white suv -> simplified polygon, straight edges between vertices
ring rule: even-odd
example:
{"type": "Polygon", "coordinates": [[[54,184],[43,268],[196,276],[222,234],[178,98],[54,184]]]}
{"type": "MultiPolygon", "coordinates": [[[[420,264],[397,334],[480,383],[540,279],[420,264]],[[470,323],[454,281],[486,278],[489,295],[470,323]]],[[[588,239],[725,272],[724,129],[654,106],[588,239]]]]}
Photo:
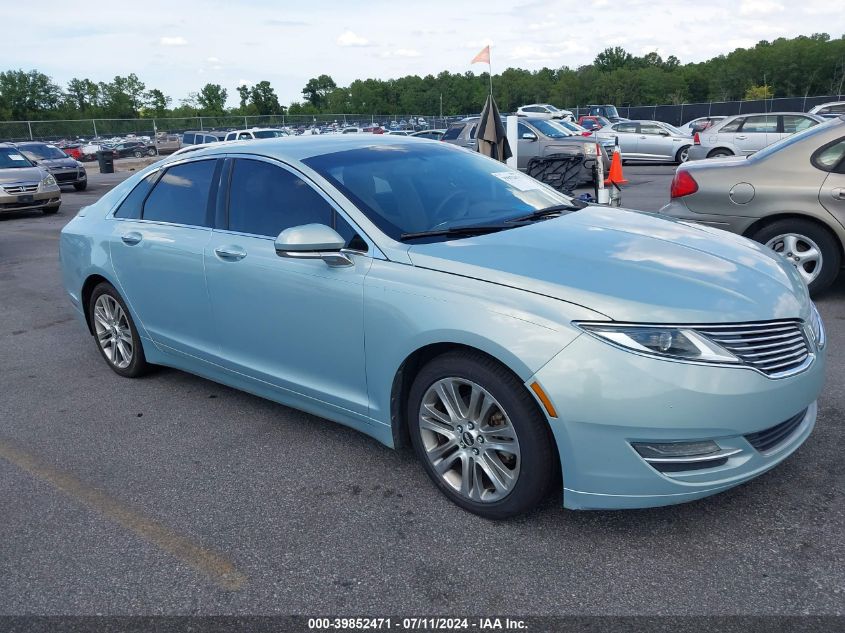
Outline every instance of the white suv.
{"type": "Polygon", "coordinates": [[[574,118],[572,111],[559,109],[550,104],[530,104],[518,108],[517,112],[517,116],[529,116],[533,118],[541,118],[558,119],[573,120],[574,118]]]}
{"type": "Polygon", "coordinates": [[[283,130],[271,128],[251,128],[253,129],[231,131],[227,133],[224,140],[228,141],[237,140],[245,140],[258,139],[275,138],[288,136],[287,132],[283,130]]]}

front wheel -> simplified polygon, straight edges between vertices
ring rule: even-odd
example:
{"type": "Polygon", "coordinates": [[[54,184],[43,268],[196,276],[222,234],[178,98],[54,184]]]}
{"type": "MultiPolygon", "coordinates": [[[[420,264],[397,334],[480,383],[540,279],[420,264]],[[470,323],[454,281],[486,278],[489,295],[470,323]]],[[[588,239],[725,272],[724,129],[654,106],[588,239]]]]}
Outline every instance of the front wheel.
{"type": "Polygon", "coordinates": [[[86,181],[78,182],[73,185],[75,190],[79,192],[84,191],[87,187],[87,179],[86,181]]]}
{"type": "Polygon", "coordinates": [[[113,286],[107,283],[101,283],[94,289],[89,302],[89,320],[92,326],[99,351],[111,369],[121,376],[133,378],[141,375],[149,369],[137,330],[126,305],[113,286]]]}
{"type": "Polygon", "coordinates": [[[764,226],[751,236],[754,240],[764,244],[782,256],[797,269],[808,286],[811,295],[818,293],[829,287],[837,277],[841,262],[840,248],[832,234],[822,226],[811,221],[799,219],[783,219],[764,226]]]}
{"type": "Polygon", "coordinates": [[[137,150],[133,152],[133,156],[136,158],[141,158],[144,156],[144,152],[140,151],[141,150],[137,150]]]}
{"type": "Polygon", "coordinates": [[[546,496],[552,481],[555,465],[552,439],[545,419],[525,387],[511,372],[490,358],[473,352],[455,351],[439,356],[424,366],[415,379],[410,391],[407,412],[412,444],[429,477],[449,499],[466,510],[490,519],[501,519],[525,513],[534,508],[546,496]]]}
{"type": "Polygon", "coordinates": [[[682,164],[688,161],[689,157],[690,146],[683,146],[677,153],[675,157],[675,162],[682,164]]]}
{"type": "Polygon", "coordinates": [[[57,205],[42,208],[42,213],[46,215],[52,215],[56,214],[59,210],[60,206],[60,204],[55,204],[57,205]]]}

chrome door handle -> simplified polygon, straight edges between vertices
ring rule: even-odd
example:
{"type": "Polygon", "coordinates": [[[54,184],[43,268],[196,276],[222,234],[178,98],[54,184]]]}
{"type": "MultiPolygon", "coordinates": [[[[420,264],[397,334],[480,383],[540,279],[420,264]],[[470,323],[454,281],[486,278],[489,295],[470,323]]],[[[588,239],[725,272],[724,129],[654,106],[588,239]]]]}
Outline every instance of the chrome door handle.
{"type": "Polygon", "coordinates": [[[831,193],[832,197],[837,200],[845,200],[845,188],[834,188],[831,193]]]}
{"type": "Polygon", "coordinates": [[[142,240],[142,236],[140,233],[132,231],[121,236],[121,240],[126,244],[131,246],[138,244],[142,240]]]}
{"type": "Polygon", "coordinates": [[[228,261],[237,261],[243,259],[247,255],[246,251],[236,246],[223,246],[215,248],[215,254],[221,259],[228,261]]]}
{"type": "Polygon", "coordinates": [[[744,135],[737,135],[736,134],[735,139],[740,140],[746,140],[748,136],[744,135]]]}

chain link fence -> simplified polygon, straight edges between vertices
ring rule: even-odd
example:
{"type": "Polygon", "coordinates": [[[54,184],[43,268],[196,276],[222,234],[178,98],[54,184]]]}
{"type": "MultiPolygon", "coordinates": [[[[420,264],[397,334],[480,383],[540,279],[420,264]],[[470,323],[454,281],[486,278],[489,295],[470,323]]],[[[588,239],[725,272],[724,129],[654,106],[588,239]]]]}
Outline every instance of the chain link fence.
{"type": "MultiPolygon", "coordinates": [[[[390,126],[394,124],[410,128],[410,120],[424,119],[430,129],[442,129],[465,115],[443,117],[423,114],[388,115],[382,114],[346,114],[287,115],[239,116],[232,115],[205,117],[121,119],[92,119],[0,122],[0,140],[12,141],[39,140],[45,141],[106,139],[131,135],[153,137],[157,134],[180,134],[187,130],[217,131],[264,127],[283,127],[294,128],[330,125],[364,127],[375,125],[390,126]]],[[[681,125],[695,118],[707,116],[725,116],[782,111],[805,112],[815,106],[828,102],[845,100],[845,95],[826,95],[822,96],[793,97],[751,101],[717,101],[694,103],[617,107],[619,115],[627,118],[660,120],[675,125],[681,125]]],[[[590,113],[587,106],[566,107],[577,116],[590,113]]]]}

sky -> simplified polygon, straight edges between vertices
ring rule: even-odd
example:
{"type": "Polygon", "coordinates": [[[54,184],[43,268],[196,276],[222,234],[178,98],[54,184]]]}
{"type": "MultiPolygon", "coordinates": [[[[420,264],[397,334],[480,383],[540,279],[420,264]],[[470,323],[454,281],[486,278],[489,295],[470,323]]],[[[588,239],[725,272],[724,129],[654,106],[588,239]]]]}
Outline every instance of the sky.
{"type": "Polygon", "coordinates": [[[309,78],[326,73],[342,86],[356,79],[379,78],[486,70],[482,65],[470,66],[471,58],[490,43],[493,73],[512,67],[532,69],[588,64],[607,46],[621,46],[638,56],[655,50],[663,56],[676,55],[683,63],[704,60],[759,41],[825,31],[835,38],[845,33],[845,11],[837,10],[838,0],[518,0],[507,2],[499,0],[427,0],[423,2],[335,0],[286,1],[260,0],[145,0],[138,2],[88,0],[84,2],[0,0],[0,24],[26,25],[26,28],[6,28],[0,42],[0,69],[38,69],[63,86],[73,77],[104,81],[133,72],[150,88],[159,88],[174,99],[174,104],[207,83],[219,83],[229,91],[229,105],[237,105],[237,85],[270,80],[283,105],[302,98],[301,90],[309,78]]]}

